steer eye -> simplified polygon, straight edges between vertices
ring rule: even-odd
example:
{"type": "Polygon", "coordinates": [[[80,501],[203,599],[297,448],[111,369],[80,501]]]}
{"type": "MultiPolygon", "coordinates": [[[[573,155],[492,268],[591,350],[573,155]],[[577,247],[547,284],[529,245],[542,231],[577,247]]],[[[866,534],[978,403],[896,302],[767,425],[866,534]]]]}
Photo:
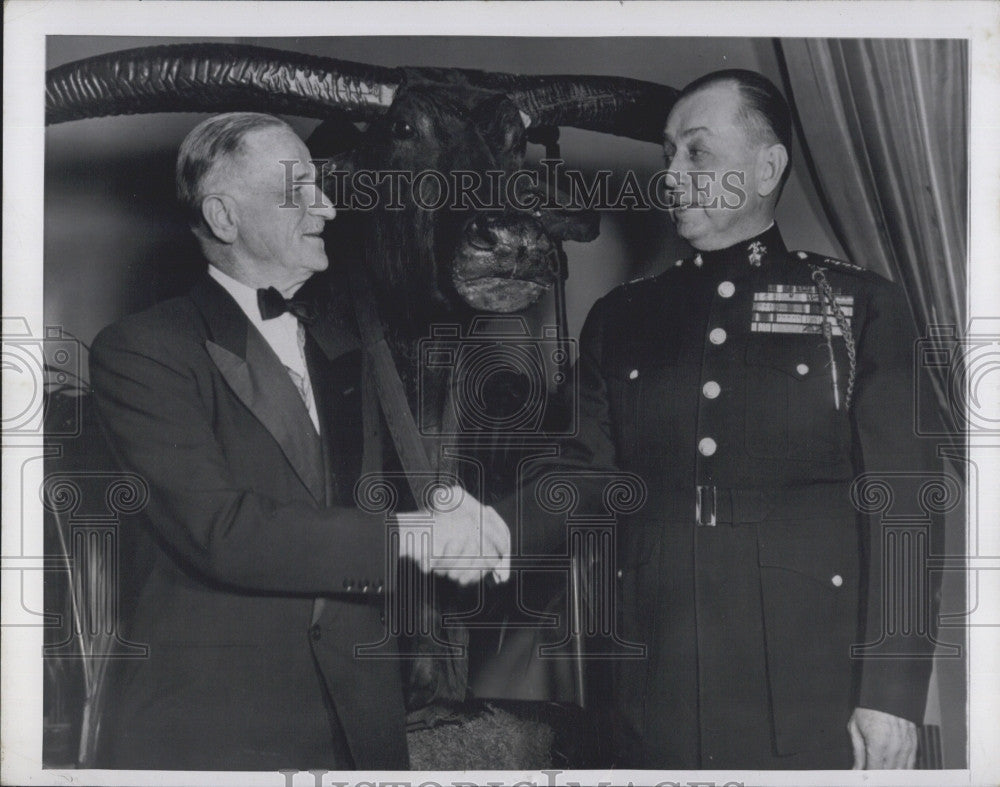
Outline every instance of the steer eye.
{"type": "Polygon", "coordinates": [[[392,123],[391,130],[392,136],[398,139],[410,139],[416,136],[416,129],[404,120],[396,120],[392,123]]]}

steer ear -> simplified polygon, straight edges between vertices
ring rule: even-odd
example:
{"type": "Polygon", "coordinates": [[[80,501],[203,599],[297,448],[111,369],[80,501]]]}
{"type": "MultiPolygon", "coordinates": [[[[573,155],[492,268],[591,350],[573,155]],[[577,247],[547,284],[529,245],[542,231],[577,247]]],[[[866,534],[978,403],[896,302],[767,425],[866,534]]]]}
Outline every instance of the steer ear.
{"type": "Polygon", "coordinates": [[[514,103],[505,94],[497,93],[477,102],[470,113],[481,135],[490,145],[491,149],[497,152],[498,163],[502,166],[506,164],[516,167],[522,163],[526,148],[525,126],[514,103]]]}
{"type": "MultiPolygon", "coordinates": [[[[320,172],[327,196],[341,202],[346,195],[331,192],[334,182],[333,172],[352,172],[355,168],[354,153],[364,135],[346,117],[334,116],[320,123],[306,140],[306,144],[314,160],[323,162],[320,172]]],[[[334,205],[340,210],[342,205],[334,205]]]]}
{"type": "MultiPolygon", "coordinates": [[[[336,173],[351,173],[356,169],[355,160],[355,153],[363,135],[348,118],[340,115],[335,115],[326,119],[316,127],[306,141],[311,157],[317,162],[322,188],[338,212],[346,210],[350,202],[350,186],[346,180],[338,180],[336,173]]],[[[344,222],[329,222],[326,226],[326,231],[329,237],[338,236],[338,242],[345,242],[346,238],[339,237],[346,231],[344,222]],[[331,236],[331,226],[335,228],[331,236]]]]}
{"type": "Polygon", "coordinates": [[[325,120],[318,125],[307,139],[306,144],[313,157],[317,159],[331,158],[341,160],[346,160],[348,154],[358,147],[363,135],[352,122],[342,115],[336,115],[325,120]]]}

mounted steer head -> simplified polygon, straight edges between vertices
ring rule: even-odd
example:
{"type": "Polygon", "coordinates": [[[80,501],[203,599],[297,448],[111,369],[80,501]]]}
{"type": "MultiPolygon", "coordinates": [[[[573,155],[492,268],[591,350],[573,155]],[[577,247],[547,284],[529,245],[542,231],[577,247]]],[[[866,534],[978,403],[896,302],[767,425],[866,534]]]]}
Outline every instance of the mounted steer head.
{"type": "MultiPolygon", "coordinates": [[[[527,132],[516,105],[506,95],[468,85],[427,81],[415,76],[397,90],[387,114],[372,123],[359,145],[348,156],[337,159],[338,169],[396,175],[395,184],[384,178],[378,189],[378,206],[369,213],[370,229],[366,233],[365,265],[396,314],[412,313],[417,304],[403,298],[419,291],[424,318],[466,311],[513,312],[529,307],[555,282],[559,271],[557,242],[569,237],[590,241],[596,234],[596,215],[578,210],[558,234],[547,232],[540,210],[533,214],[524,207],[531,197],[521,189],[514,207],[506,201],[507,179],[523,167],[527,132]]],[[[321,158],[325,154],[314,138],[323,136],[328,123],[321,126],[310,143],[321,158]]]]}
{"type": "Polygon", "coordinates": [[[596,235],[596,215],[570,209],[529,211],[507,204],[502,191],[486,194],[485,172],[513,173],[522,166],[528,129],[566,125],[660,142],[664,121],[677,92],[665,86],[618,77],[524,76],[455,69],[373,67],[321,57],[241,45],[202,44],[152,47],[102,55],[55,68],[47,76],[47,123],[106,115],[172,111],[256,110],[326,119],[309,141],[312,153],[342,171],[405,172],[412,178],[427,170],[446,176],[449,191],[457,184],[451,173],[469,172],[479,185],[470,192],[481,198],[428,211],[441,184],[429,175],[419,184],[421,201],[404,188],[398,208],[392,206],[389,182],[378,184],[376,204],[366,213],[362,261],[381,300],[415,327],[429,319],[479,311],[514,313],[531,305],[557,280],[561,240],[592,240],[596,235]],[[354,123],[368,123],[367,132],[359,133],[354,123]]]}

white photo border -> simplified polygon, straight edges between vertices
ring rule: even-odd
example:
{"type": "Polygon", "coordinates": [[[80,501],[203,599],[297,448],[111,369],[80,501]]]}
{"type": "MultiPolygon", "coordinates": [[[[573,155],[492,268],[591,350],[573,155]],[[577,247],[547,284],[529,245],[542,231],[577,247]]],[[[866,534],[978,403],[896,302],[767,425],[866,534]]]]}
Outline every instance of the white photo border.
{"type": "MultiPolygon", "coordinates": [[[[1000,321],[1000,147],[997,143],[1000,113],[1000,6],[992,2],[645,2],[576,4],[569,2],[375,2],[139,2],[135,0],[10,0],[4,7],[4,98],[3,315],[23,316],[31,327],[42,326],[43,173],[45,38],[51,35],[193,36],[437,35],[492,36],[674,36],[960,38],[969,40],[971,91],[970,126],[970,247],[969,315],[1000,321]]],[[[321,783],[521,783],[709,784],[979,785],[1000,781],[1000,757],[995,736],[1000,686],[1000,628],[971,626],[969,633],[969,768],[961,771],[753,773],[704,771],[656,773],[639,771],[585,772],[439,773],[328,774],[321,783]]],[[[286,785],[280,773],[214,773],[41,770],[42,628],[4,628],[2,632],[2,782],[8,784],[286,785]]],[[[12,457],[25,445],[4,437],[2,555],[43,553],[19,523],[42,519],[39,500],[18,500],[22,468],[12,457]]],[[[978,467],[980,495],[977,505],[978,555],[1000,570],[1000,502],[991,480],[1000,477],[999,446],[971,440],[969,457],[978,467]]],[[[3,592],[3,619],[7,621],[19,596],[3,592]]],[[[1000,584],[970,571],[982,600],[985,588],[1000,584]]],[[[313,776],[300,772],[294,784],[313,784],[313,776]]],[[[991,611],[999,604],[996,593],[988,600],[991,611]]],[[[24,580],[41,583],[41,571],[24,580]]]]}

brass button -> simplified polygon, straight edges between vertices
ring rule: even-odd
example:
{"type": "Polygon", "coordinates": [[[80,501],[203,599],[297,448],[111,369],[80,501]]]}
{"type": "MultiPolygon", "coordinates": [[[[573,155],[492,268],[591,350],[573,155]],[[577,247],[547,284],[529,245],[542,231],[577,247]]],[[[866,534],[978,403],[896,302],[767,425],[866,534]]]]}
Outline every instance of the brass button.
{"type": "Polygon", "coordinates": [[[705,437],[700,440],[698,444],[698,449],[701,454],[707,457],[713,455],[717,449],[717,443],[712,437],[705,437]]]}
{"type": "Polygon", "coordinates": [[[710,331],[709,337],[710,342],[716,345],[721,345],[727,340],[727,332],[722,328],[715,328],[710,331]]]}
{"type": "Polygon", "coordinates": [[[702,390],[705,397],[709,399],[715,399],[721,394],[721,386],[715,381],[708,381],[703,386],[702,390]]]}
{"type": "Polygon", "coordinates": [[[724,298],[731,298],[735,292],[735,286],[733,282],[729,281],[723,281],[718,286],[717,290],[720,296],[724,298]]]}
{"type": "Polygon", "coordinates": [[[349,591],[354,589],[354,581],[350,579],[345,579],[342,584],[344,589],[349,591]]]}
{"type": "Polygon", "coordinates": [[[836,574],[831,577],[831,583],[836,587],[841,587],[843,584],[843,580],[842,575],[836,574]]]}
{"type": "Polygon", "coordinates": [[[639,374],[639,370],[637,369],[633,369],[629,371],[628,377],[630,380],[634,380],[638,378],[639,374]]]}
{"type": "Polygon", "coordinates": [[[809,370],[809,366],[805,363],[801,363],[796,366],[797,373],[801,376],[804,376],[808,374],[809,370]]]}

